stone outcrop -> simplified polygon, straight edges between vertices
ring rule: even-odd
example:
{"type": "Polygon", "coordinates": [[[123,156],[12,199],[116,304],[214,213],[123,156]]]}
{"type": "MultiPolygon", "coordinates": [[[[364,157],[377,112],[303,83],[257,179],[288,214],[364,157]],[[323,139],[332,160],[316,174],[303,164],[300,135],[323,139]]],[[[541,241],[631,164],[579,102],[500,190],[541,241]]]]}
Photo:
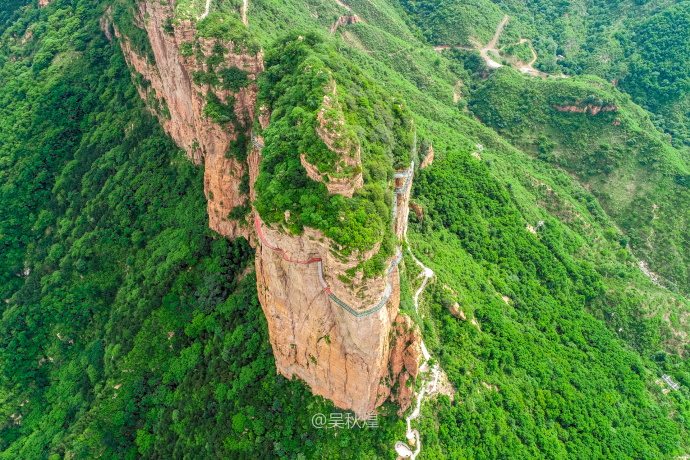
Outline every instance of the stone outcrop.
{"type": "Polygon", "coordinates": [[[329,194],[339,194],[349,198],[353,196],[356,189],[362,187],[363,181],[360,173],[356,179],[347,178],[334,178],[327,174],[328,181],[324,181],[324,175],[320,174],[317,167],[312,165],[306,161],[304,153],[300,157],[301,165],[305,168],[308,177],[313,180],[324,183],[326,186],[329,194]]]}
{"type": "MultiPolygon", "coordinates": [[[[319,231],[307,227],[300,236],[291,235],[281,223],[270,227],[261,223],[261,241],[257,249],[256,265],[259,299],[268,322],[269,333],[278,372],[289,378],[295,376],[306,382],[313,392],[331,400],[340,408],[352,410],[362,416],[372,411],[390,397],[405,407],[409,407],[413,387],[406,384],[419,373],[419,363],[421,336],[409,317],[399,314],[399,273],[397,264],[388,275],[365,280],[361,271],[349,276],[348,271],[377,254],[380,248],[378,244],[365,253],[350,255],[346,260],[338,254],[339,247],[319,231]],[[383,308],[365,316],[355,316],[329,297],[328,292],[332,292],[342,301],[357,312],[369,311],[383,299],[388,282],[393,289],[383,308]],[[315,260],[319,260],[323,269],[323,284],[319,278],[319,268],[315,260]],[[397,394],[391,394],[391,388],[398,388],[397,394]]],[[[408,205],[411,190],[412,170],[396,173],[405,176],[395,180],[396,200],[394,223],[396,234],[402,239],[407,223],[408,205]]],[[[350,155],[352,144],[341,142],[334,134],[337,130],[316,130],[328,147],[359,162],[359,155],[350,155]]],[[[318,170],[306,162],[303,154],[300,159],[309,176],[316,180],[321,179],[318,170]]],[[[388,267],[397,257],[393,254],[386,263],[388,267]]],[[[257,137],[256,141],[261,145],[264,141],[257,137]]],[[[250,155],[250,170],[253,161],[250,155]]]]}
{"type": "Polygon", "coordinates": [[[420,169],[423,169],[427,167],[432,165],[434,159],[434,155],[433,146],[431,145],[430,144],[427,155],[425,157],[420,166],[420,169]]]}
{"type": "Polygon", "coordinates": [[[337,95],[337,87],[335,81],[331,79],[324,96],[322,105],[318,112],[317,119],[316,133],[331,151],[339,155],[339,160],[336,164],[336,174],[322,174],[317,167],[307,161],[303,153],[300,158],[301,164],[305,169],[309,178],[325,184],[330,194],[339,194],[351,198],[356,190],[363,186],[363,179],[361,163],[360,145],[355,138],[350,137],[344,132],[345,126],[344,116],[337,95]]]}
{"type": "Polygon", "coordinates": [[[344,15],[339,17],[332,25],[330,29],[330,35],[333,35],[338,28],[342,26],[348,25],[352,25],[361,22],[365,22],[356,14],[352,15],[344,15]]]}
{"type": "MultiPolygon", "coordinates": [[[[227,218],[234,206],[243,206],[249,199],[238,190],[248,166],[227,154],[231,143],[241,132],[247,136],[251,128],[249,123],[238,127],[231,124],[220,125],[205,117],[206,96],[212,88],[208,85],[196,85],[192,80],[192,71],[208,71],[205,62],[198,63],[194,56],[184,57],[180,51],[180,45],[196,41],[204,55],[209,56],[218,41],[227,52],[221,67],[236,67],[249,73],[248,78],[254,80],[257,74],[263,70],[263,57],[261,52],[253,56],[245,53],[230,41],[195,38],[196,32],[190,20],[183,20],[173,26],[173,34],[167,34],[164,27],[173,14],[173,5],[169,3],[148,0],[139,4],[138,25],[146,29],[156,62],[151,62],[134,51],[128,39],[116,32],[127,61],[134,72],[149,83],[138,87],[141,97],[148,102],[151,109],[159,118],[164,128],[194,162],[206,164],[204,182],[211,228],[227,237],[250,236],[251,225],[241,225],[238,221],[227,218]]],[[[212,90],[222,104],[234,100],[234,111],[238,120],[253,120],[257,89],[254,82],[236,92],[220,89],[212,90]]]]}
{"type": "Polygon", "coordinates": [[[109,42],[112,42],[113,38],[111,29],[112,23],[112,6],[109,6],[106,10],[104,14],[99,20],[99,26],[100,30],[104,33],[109,42]]]}
{"type": "MultiPolygon", "coordinates": [[[[257,86],[253,82],[235,92],[195,84],[192,77],[195,71],[207,71],[205,61],[181,52],[182,44],[193,43],[208,57],[217,42],[198,37],[190,20],[173,21],[172,34],[169,19],[173,13],[173,4],[148,0],[140,5],[135,22],[148,33],[155,62],[137,54],[129,40],[114,29],[135,80],[147,82],[138,86],[139,93],[170,135],[192,160],[205,166],[204,184],[207,197],[210,227],[228,238],[247,236],[257,249],[256,262],[258,296],[266,317],[278,372],[288,378],[295,376],[307,383],[314,393],[330,399],[340,408],[351,410],[362,416],[372,411],[390,397],[408,408],[412,395],[412,383],[418,374],[421,336],[409,317],[399,314],[400,289],[398,265],[389,273],[365,280],[361,271],[353,275],[347,271],[379,253],[379,243],[366,252],[344,258],[336,245],[319,231],[307,227],[300,236],[291,235],[282,224],[266,225],[257,220],[262,230],[259,238],[252,211],[249,226],[226,217],[234,207],[249,204],[256,198],[254,183],[259,174],[264,139],[251,129],[251,121],[257,119],[263,130],[269,125],[271,115],[267,108],[261,106],[255,119],[257,86]],[[205,117],[206,95],[212,90],[222,104],[235,100],[234,111],[238,120],[246,120],[246,124],[220,125],[205,117]],[[241,162],[227,154],[232,142],[251,133],[252,138],[246,162],[241,162]],[[385,299],[383,307],[365,316],[354,315],[330,298],[327,291],[331,291],[356,312],[367,311],[385,299]],[[239,185],[245,173],[249,176],[249,195],[239,193],[239,185]],[[328,289],[324,289],[315,258],[319,259],[328,289]],[[398,394],[391,394],[392,388],[399,388],[398,394]]],[[[341,156],[333,173],[325,177],[302,155],[301,160],[310,178],[324,182],[330,192],[350,197],[362,184],[360,147],[356,139],[344,130],[344,118],[337,97],[335,82],[330,82],[318,117],[317,134],[327,147],[341,156]]],[[[252,81],[263,70],[262,53],[253,56],[245,54],[231,42],[219,41],[227,53],[221,66],[233,66],[246,71],[252,81]]],[[[405,189],[396,195],[395,232],[401,239],[406,226],[411,179],[395,180],[395,186],[405,189]]],[[[100,22],[105,34],[109,34],[111,20],[108,12],[100,22]]],[[[393,254],[386,263],[386,267],[397,257],[393,254]]]]}
{"type": "Polygon", "coordinates": [[[616,104],[602,105],[598,105],[590,103],[585,105],[580,105],[585,101],[576,101],[575,104],[567,105],[551,105],[560,112],[575,113],[582,113],[586,114],[589,112],[592,116],[596,115],[601,112],[607,112],[611,111],[618,112],[619,108],[616,104]]]}
{"type": "Polygon", "coordinates": [[[466,316],[464,312],[460,307],[459,303],[455,302],[454,304],[448,307],[450,312],[454,317],[458,317],[464,320],[466,319],[466,316]]]}
{"type": "Polygon", "coordinates": [[[393,226],[394,232],[398,240],[402,240],[404,236],[404,232],[407,227],[409,212],[409,205],[413,179],[411,176],[408,178],[402,177],[394,178],[395,188],[401,190],[401,193],[394,195],[394,200],[396,200],[394,207],[397,211],[393,217],[393,226]]]}
{"type": "Polygon", "coordinates": [[[414,202],[410,202],[410,206],[418,219],[421,220],[423,219],[423,211],[422,207],[418,204],[414,202]]]}
{"type": "Polygon", "coordinates": [[[419,373],[419,363],[422,358],[421,341],[419,330],[414,324],[409,316],[398,315],[395,322],[395,343],[391,350],[390,361],[392,375],[397,377],[398,391],[396,400],[400,406],[402,412],[410,406],[412,400],[414,384],[416,378],[419,373]]]}

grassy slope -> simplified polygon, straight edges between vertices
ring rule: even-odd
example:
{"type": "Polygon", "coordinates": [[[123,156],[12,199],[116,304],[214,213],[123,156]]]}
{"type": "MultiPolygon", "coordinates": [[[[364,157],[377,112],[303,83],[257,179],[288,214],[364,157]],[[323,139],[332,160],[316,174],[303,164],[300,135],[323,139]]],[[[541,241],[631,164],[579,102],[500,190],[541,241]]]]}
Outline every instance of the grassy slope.
{"type": "Polygon", "coordinates": [[[606,82],[595,77],[578,77],[565,80],[527,80],[509,69],[502,69],[480,85],[472,96],[470,105],[475,114],[488,125],[493,127],[524,151],[561,166],[576,176],[598,199],[609,216],[623,232],[621,241],[628,241],[633,253],[650,264],[652,270],[667,278],[666,284],[673,290],[687,293],[690,289],[687,267],[690,262],[690,244],[682,229],[687,227],[690,189],[682,184],[690,169],[683,154],[669,145],[668,138],[655,129],[647,113],[630,101],[630,97],[621,93],[606,82]],[[552,105],[573,105],[588,98],[597,104],[616,105],[620,110],[613,112],[601,112],[597,115],[559,112],[552,105]]]}

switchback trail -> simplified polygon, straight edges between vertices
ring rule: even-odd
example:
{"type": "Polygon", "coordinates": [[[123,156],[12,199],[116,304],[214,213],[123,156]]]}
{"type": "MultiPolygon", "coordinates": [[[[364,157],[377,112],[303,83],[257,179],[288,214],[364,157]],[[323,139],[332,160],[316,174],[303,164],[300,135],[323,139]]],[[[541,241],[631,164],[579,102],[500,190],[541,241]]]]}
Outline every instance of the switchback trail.
{"type": "Polygon", "coordinates": [[[510,18],[510,16],[506,14],[498,25],[495,33],[493,38],[489,41],[487,45],[480,50],[480,54],[485,61],[488,67],[492,69],[502,67],[502,64],[495,61],[488,55],[489,51],[495,51],[498,55],[499,51],[496,48],[496,43],[497,43],[503,28],[510,18]]]}
{"type": "Polygon", "coordinates": [[[487,45],[486,48],[491,49],[495,49],[497,43],[503,28],[506,25],[510,18],[510,16],[506,14],[498,25],[496,30],[494,36],[487,45]]]}
{"type": "MultiPolygon", "coordinates": [[[[481,56],[488,68],[495,69],[504,66],[494,60],[489,53],[493,52],[500,56],[500,51],[497,47],[498,41],[505,25],[509,22],[510,16],[506,14],[497,26],[494,36],[484,47],[477,41],[473,41],[477,47],[472,47],[456,45],[455,46],[447,45],[438,45],[432,48],[435,51],[442,51],[454,48],[471,51],[472,50],[479,50],[481,56]]],[[[526,73],[533,76],[548,77],[549,75],[534,68],[533,65],[537,60],[538,57],[536,52],[532,46],[530,46],[533,57],[532,61],[518,69],[521,73],[526,73]]],[[[528,42],[528,39],[522,38],[518,43],[528,42]]]]}

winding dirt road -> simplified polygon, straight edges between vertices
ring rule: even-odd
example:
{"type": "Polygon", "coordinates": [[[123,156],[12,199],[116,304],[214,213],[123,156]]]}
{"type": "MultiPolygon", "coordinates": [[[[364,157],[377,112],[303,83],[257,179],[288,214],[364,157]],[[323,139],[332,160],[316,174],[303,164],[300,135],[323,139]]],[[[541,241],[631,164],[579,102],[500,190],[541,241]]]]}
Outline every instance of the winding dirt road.
{"type": "MultiPolygon", "coordinates": [[[[491,51],[500,57],[500,50],[496,47],[503,29],[510,19],[510,15],[505,15],[501,21],[497,26],[494,36],[484,47],[478,41],[476,47],[443,45],[438,45],[432,48],[436,51],[444,51],[452,48],[466,50],[479,50],[481,56],[484,60],[488,68],[495,69],[504,66],[497,62],[490,56],[491,51]]],[[[533,76],[548,77],[549,75],[532,67],[539,57],[534,49],[530,44],[533,59],[528,63],[517,69],[522,73],[527,73],[533,76]]],[[[529,42],[529,39],[522,38],[517,44],[529,42]]]]}
{"type": "Polygon", "coordinates": [[[498,55],[500,55],[499,51],[496,47],[497,42],[504,27],[510,19],[510,16],[506,14],[498,25],[493,38],[487,43],[487,45],[480,50],[480,54],[485,61],[487,65],[490,69],[495,69],[503,66],[501,64],[495,61],[487,54],[491,51],[495,52],[498,55]]]}

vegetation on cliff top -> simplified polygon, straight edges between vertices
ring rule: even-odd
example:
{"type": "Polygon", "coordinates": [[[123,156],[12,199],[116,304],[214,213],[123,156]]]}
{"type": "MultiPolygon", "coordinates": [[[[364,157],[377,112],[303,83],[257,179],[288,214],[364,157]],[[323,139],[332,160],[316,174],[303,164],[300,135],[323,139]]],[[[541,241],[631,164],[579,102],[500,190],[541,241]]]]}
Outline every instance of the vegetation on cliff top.
{"type": "Polygon", "coordinates": [[[257,54],[261,48],[255,36],[241,21],[235,14],[225,14],[219,13],[212,13],[196,24],[196,28],[198,36],[209,39],[220,39],[234,44],[237,48],[234,52],[239,53],[245,52],[253,56],[257,54]]]}
{"type": "MultiPolygon", "coordinates": [[[[259,78],[259,106],[265,106],[272,112],[271,123],[263,134],[265,141],[259,178],[256,182],[257,198],[255,206],[264,221],[270,223],[285,222],[293,233],[300,233],[305,226],[321,230],[343,248],[345,255],[352,250],[366,251],[383,240],[384,244],[376,265],[378,272],[383,268],[383,260],[394,251],[394,243],[390,241],[390,222],[392,195],[388,185],[395,168],[403,168],[409,165],[414,134],[411,117],[400,97],[396,99],[366,77],[314,34],[292,34],[279,41],[266,52],[266,70],[259,78]],[[301,153],[323,173],[333,172],[343,159],[329,148],[317,134],[318,113],[334,80],[337,88],[337,99],[343,103],[333,109],[343,113],[344,125],[335,126],[341,136],[360,147],[364,187],[350,199],[338,194],[329,195],[325,183],[309,179],[299,160],[301,153]],[[290,214],[286,223],[286,210],[290,214]]],[[[354,175],[360,172],[358,167],[349,174],[354,175]]]]}

